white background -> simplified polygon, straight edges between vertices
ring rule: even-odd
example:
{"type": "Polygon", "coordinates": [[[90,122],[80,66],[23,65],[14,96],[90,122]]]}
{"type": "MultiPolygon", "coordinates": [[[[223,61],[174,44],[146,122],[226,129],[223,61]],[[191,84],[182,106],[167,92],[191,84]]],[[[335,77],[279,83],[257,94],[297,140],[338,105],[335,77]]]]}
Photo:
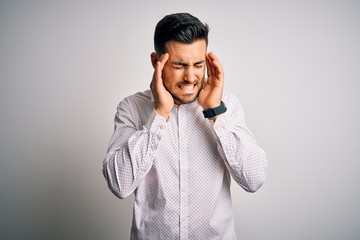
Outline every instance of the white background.
{"type": "Polygon", "coordinates": [[[132,197],[120,201],[109,191],[101,172],[101,167],[113,129],[113,119],[118,102],[128,95],[148,88],[152,73],[149,54],[153,51],[153,32],[156,24],[165,14],[188,11],[211,26],[209,47],[222,61],[225,71],[225,89],[239,96],[247,115],[247,124],[267,153],[269,160],[268,177],[263,187],[256,194],[249,194],[233,183],[232,188],[238,238],[254,240],[289,239],[360,239],[360,233],[359,143],[360,101],[359,93],[360,49],[360,1],[330,1],[225,1],[186,0],[180,1],[11,1],[1,0],[0,5],[0,165],[0,239],[92,239],[112,240],[129,238],[132,212],[132,197]]]}

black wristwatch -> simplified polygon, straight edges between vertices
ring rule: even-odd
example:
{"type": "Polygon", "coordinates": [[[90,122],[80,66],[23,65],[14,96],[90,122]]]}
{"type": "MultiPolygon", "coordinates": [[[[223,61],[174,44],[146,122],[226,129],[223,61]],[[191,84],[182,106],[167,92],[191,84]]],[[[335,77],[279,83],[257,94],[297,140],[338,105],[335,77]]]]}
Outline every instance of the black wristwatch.
{"type": "Polygon", "coordinates": [[[227,109],[223,101],[221,101],[221,105],[215,108],[210,108],[206,110],[203,111],[204,117],[207,118],[211,118],[216,116],[222,113],[226,112],[227,109]]]}

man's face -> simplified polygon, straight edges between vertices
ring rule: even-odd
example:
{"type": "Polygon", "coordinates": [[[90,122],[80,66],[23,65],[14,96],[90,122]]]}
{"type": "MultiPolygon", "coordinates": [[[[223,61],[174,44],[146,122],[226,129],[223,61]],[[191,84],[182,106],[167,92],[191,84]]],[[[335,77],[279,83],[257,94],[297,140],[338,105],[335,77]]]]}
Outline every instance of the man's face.
{"type": "Polygon", "coordinates": [[[174,99],[175,104],[179,105],[192,102],[196,99],[203,86],[206,63],[206,40],[198,40],[190,44],[187,44],[175,41],[170,41],[166,43],[166,51],[169,55],[169,58],[164,67],[162,77],[165,88],[170,92],[174,99]]]}

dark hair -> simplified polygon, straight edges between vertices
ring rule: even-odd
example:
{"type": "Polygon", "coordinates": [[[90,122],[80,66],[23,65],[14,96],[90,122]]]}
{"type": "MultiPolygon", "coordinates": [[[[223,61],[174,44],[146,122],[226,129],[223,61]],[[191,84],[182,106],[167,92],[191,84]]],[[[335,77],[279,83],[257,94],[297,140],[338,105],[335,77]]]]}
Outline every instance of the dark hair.
{"type": "Polygon", "coordinates": [[[178,41],[184,43],[191,43],[199,39],[204,39],[206,42],[206,46],[208,43],[208,39],[209,25],[203,23],[197,18],[188,13],[178,13],[172,14],[166,16],[157,23],[155,30],[154,39],[154,43],[155,51],[159,54],[165,53],[165,46],[166,42],[173,40],[178,41]]]}

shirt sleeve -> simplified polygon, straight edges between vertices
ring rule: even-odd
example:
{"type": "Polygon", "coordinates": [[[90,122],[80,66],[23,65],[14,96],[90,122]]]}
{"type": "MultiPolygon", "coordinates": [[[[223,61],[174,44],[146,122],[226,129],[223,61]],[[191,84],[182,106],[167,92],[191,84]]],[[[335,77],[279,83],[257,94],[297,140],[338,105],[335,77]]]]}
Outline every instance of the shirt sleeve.
{"type": "Polygon", "coordinates": [[[106,157],[103,163],[102,171],[110,189],[117,197],[124,198],[130,195],[137,187],[151,168],[162,136],[166,128],[166,122],[164,118],[152,111],[142,126],[139,125],[139,119],[133,115],[131,105],[128,99],[124,99],[119,105],[115,117],[115,128],[111,139],[106,157]]]}
{"type": "Polygon", "coordinates": [[[244,112],[237,98],[231,96],[224,99],[225,104],[227,105],[228,111],[218,117],[214,125],[215,134],[216,134],[218,142],[218,148],[233,179],[244,189],[249,192],[255,192],[261,187],[265,180],[268,160],[265,152],[262,148],[258,146],[254,137],[245,124],[245,117],[244,112]]]}

